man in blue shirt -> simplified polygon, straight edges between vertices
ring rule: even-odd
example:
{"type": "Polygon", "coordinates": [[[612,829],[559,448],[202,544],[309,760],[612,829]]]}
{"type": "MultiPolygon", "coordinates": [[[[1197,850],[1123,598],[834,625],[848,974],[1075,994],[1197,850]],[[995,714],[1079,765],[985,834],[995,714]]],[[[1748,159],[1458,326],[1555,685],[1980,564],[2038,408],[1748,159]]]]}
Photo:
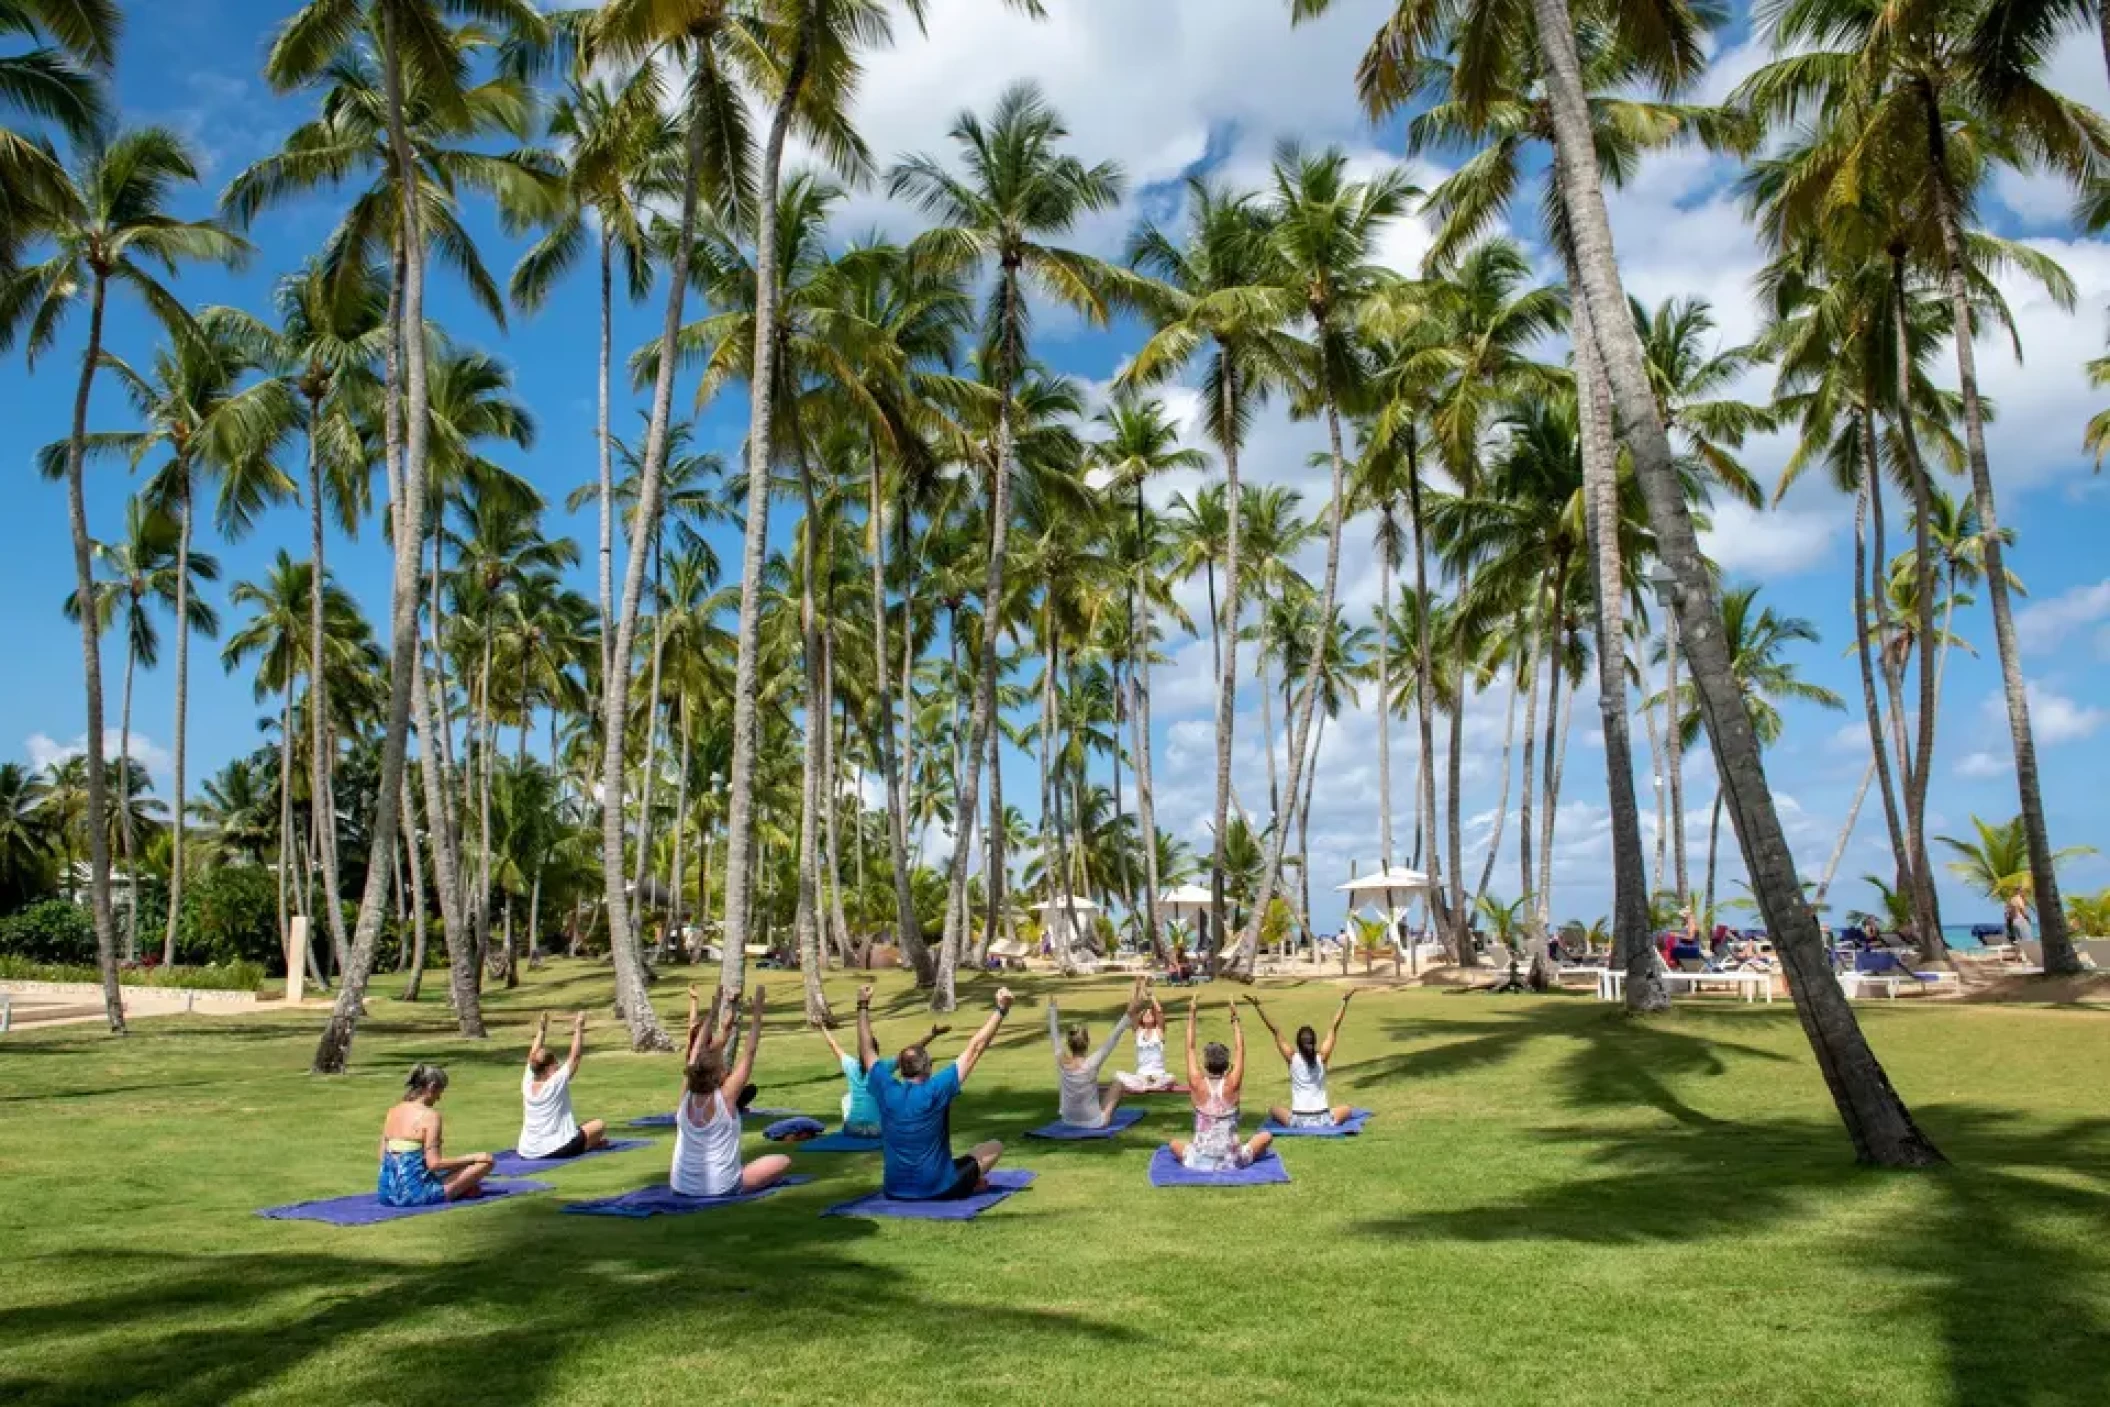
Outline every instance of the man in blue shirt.
{"type": "Polygon", "coordinates": [[[1002,1154],[1002,1142],[993,1140],[977,1145],[966,1158],[953,1158],[950,1145],[949,1110],[963,1083],[995,1037],[1014,1001],[1007,987],[997,990],[996,1008],[954,1063],[933,1075],[930,1053],[924,1044],[909,1045],[893,1060],[881,1060],[871,1026],[870,1007],[873,989],[865,985],[857,996],[859,1053],[869,1095],[879,1108],[884,1168],[883,1193],[904,1200],[958,1200],[980,1191],[1002,1154]]]}

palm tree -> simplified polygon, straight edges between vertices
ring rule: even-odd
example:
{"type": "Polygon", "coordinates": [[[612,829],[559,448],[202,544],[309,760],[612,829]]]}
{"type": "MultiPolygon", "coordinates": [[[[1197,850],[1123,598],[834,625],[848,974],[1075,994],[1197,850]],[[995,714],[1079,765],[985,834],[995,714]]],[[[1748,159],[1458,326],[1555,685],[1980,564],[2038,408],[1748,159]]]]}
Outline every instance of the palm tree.
{"type": "MultiPolygon", "coordinates": [[[[1835,153],[1828,175],[1831,190],[1912,188],[1912,202],[1938,238],[1923,260],[1938,272],[1949,301],[1968,464],[1979,515],[1992,533],[1999,531],[1976,365],[1970,214],[1977,189],[1995,163],[2043,167],[2086,189],[2110,160],[2110,125],[2083,105],[2044,86],[2039,73],[2049,54],[2028,39],[2028,21],[2013,29],[2020,43],[1973,44],[1974,39],[2009,29],[2006,15],[1975,34],[1984,6],[1953,1],[1913,5],[1900,13],[1862,0],[1823,0],[1783,11],[1772,27],[1780,58],[1745,83],[1739,94],[1762,118],[1792,117],[1814,109],[1835,153]]],[[[1988,589],[2004,683],[2021,810],[2042,910],[2046,973],[2079,972],[2079,958],[2068,938],[2044,812],[2027,697],[2001,548],[1997,537],[1988,540],[1988,589]]],[[[1922,695],[1922,738],[1931,723],[1932,703],[1922,695]]]]}
{"type": "MultiPolygon", "coordinates": [[[[985,329],[985,367],[997,405],[988,512],[989,544],[983,596],[985,610],[999,610],[1004,599],[1005,558],[1010,522],[1017,389],[1029,363],[1025,283],[1096,322],[1107,322],[1114,271],[1085,255],[1041,242],[1067,232],[1085,215],[1115,206],[1125,184],[1120,169],[1111,162],[1090,166],[1057,150],[1069,132],[1037,88],[1027,83],[1006,89],[986,124],[972,112],[959,115],[950,132],[968,168],[963,180],[930,156],[913,156],[895,165],[887,179],[891,195],[910,200],[940,223],[911,246],[943,266],[966,271],[996,265],[997,287],[985,329]]],[[[949,1012],[955,1004],[953,982],[967,923],[967,875],[983,765],[995,717],[997,629],[985,629],[980,643],[978,677],[959,803],[961,837],[951,863],[946,924],[932,996],[933,1009],[949,1012]]]]}
{"type": "Polygon", "coordinates": [[[8,350],[26,323],[29,364],[51,345],[67,313],[84,294],[89,305],[89,326],[65,462],[86,690],[86,800],[90,855],[91,897],[109,1024],[116,1034],[125,1030],[116,966],[108,887],[109,859],[104,839],[103,697],[95,613],[92,556],[83,485],[83,463],[89,441],[86,420],[95,374],[104,363],[103,331],[108,292],[113,281],[139,295],[157,321],[173,331],[191,332],[193,323],[178,301],[150,272],[150,263],[172,269],[187,260],[239,264],[249,246],[211,221],[177,221],[164,208],[176,187],[197,180],[196,165],[182,139],[161,128],[136,128],[85,142],[66,182],[43,203],[39,230],[56,248],[47,260],[9,275],[0,286],[0,351],[8,350]]]}
{"type": "Polygon", "coordinates": [[[53,877],[54,829],[45,808],[49,792],[48,785],[20,763],[0,763],[0,903],[11,909],[38,893],[46,892],[53,877]]]}
{"type": "MultiPolygon", "coordinates": [[[[1151,645],[1155,638],[1154,609],[1161,592],[1151,515],[1145,503],[1144,488],[1150,479],[1174,471],[1206,469],[1208,458],[1199,450],[1178,445],[1178,430],[1160,400],[1141,400],[1131,394],[1119,394],[1096,418],[1106,435],[1092,450],[1094,464],[1106,476],[1105,491],[1114,496],[1126,490],[1133,499],[1135,531],[1125,569],[1128,579],[1128,660],[1136,774],[1138,835],[1156,835],[1151,757],[1149,690],[1151,645]]],[[[1156,907],[1160,884],[1154,846],[1142,846],[1145,924],[1154,948],[1162,942],[1156,907]]]]}
{"type": "MultiPolygon", "coordinates": [[[[1549,100],[1556,186],[1573,255],[1579,295],[1658,542],[1658,553],[1724,785],[1735,814],[1762,914],[1791,974],[1794,997],[1858,1157],[1886,1166],[1924,1166],[1941,1160],[1891,1086],[1836,983],[1829,980],[1830,954],[1802,890],[1721,637],[1720,613],[1647,372],[1645,355],[1620,281],[1573,16],[1563,0],[1531,0],[1528,24],[1521,6],[1470,5],[1419,19],[1413,4],[1402,4],[1363,67],[1365,105],[1390,106],[1427,58],[1447,54],[1466,83],[1452,82],[1453,95],[1476,120],[1514,89],[1519,72],[1538,71],[1549,100]]],[[[1692,80],[1705,52],[1693,27],[1700,13],[1614,8],[1601,16],[1608,44],[1624,54],[1636,81],[1673,91],[1692,80]]],[[[1327,10],[1330,0],[1292,0],[1293,14],[1304,19],[1327,10]]]]}
{"type": "MultiPolygon", "coordinates": [[[[376,216],[367,229],[390,232],[399,319],[389,320],[401,347],[403,373],[398,393],[391,346],[388,404],[384,413],[395,531],[389,658],[390,691],[375,796],[372,847],[344,985],[315,1054],[316,1073],[341,1073],[347,1060],[380,927],[400,818],[396,799],[401,788],[418,652],[419,574],[424,531],[430,398],[424,295],[429,236],[444,233],[439,219],[427,220],[426,160],[413,145],[412,114],[422,111],[458,128],[471,114],[462,86],[464,62],[461,38],[443,19],[447,11],[467,11],[480,21],[503,25],[511,38],[526,46],[547,40],[548,25],[529,0],[312,0],[276,31],[264,71],[278,91],[345,77],[347,56],[362,32],[377,45],[380,63],[379,114],[369,105],[332,169],[371,159],[374,133],[386,134],[386,196],[371,204],[376,216]]],[[[369,252],[355,241],[356,261],[363,267],[369,252]]],[[[475,1024],[473,1006],[459,1011],[465,1024],[475,1024]]]]}
{"type": "MultiPolygon", "coordinates": [[[[2041,901],[2035,890],[2034,873],[2021,816],[2002,823],[1989,823],[1974,815],[1971,819],[1976,839],[1963,840],[1941,835],[1936,839],[1956,856],[1947,867],[1975,892],[2001,905],[2018,895],[2041,916],[2041,901]]],[[[2053,858],[2058,862],[2096,853],[2094,846],[2063,847],[2053,858]]]]}
{"type": "Polygon", "coordinates": [[[1295,350],[1282,330],[1299,308],[1278,274],[1279,255],[1270,238],[1270,218],[1254,196],[1223,191],[1197,179],[1187,187],[1187,227],[1183,244],[1147,223],[1130,244],[1129,262],[1156,281],[1145,304],[1156,331],[1132,359],[1124,378],[1142,385],[1173,376],[1203,354],[1204,423],[1222,455],[1225,477],[1218,497],[1213,486],[1191,501],[1176,497],[1173,511],[1183,517],[1183,551],[1175,570],[1188,576],[1198,561],[1208,573],[1217,684],[1215,715],[1216,768],[1212,834],[1210,971],[1214,971],[1227,929],[1225,846],[1231,833],[1231,760],[1235,714],[1242,504],[1239,456],[1254,408],[1286,375],[1295,350]],[[1214,570],[1220,554],[1225,592],[1218,610],[1214,570]]]}
{"type": "Polygon", "coordinates": [[[600,332],[596,435],[599,448],[599,590],[602,672],[606,672],[613,643],[613,457],[610,419],[615,262],[621,253],[627,295],[634,304],[649,295],[652,276],[645,203],[673,194],[682,148],[680,125],[661,105],[665,74],[654,56],[614,83],[587,75],[577,76],[551,109],[548,134],[565,145],[563,198],[546,233],[524,254],[511,279],[510,299],[523,310],[538,311],[593,238],[598,252],[600,332]]]}
{"type": "MultiPolygon", "coordinates": [[[[1346,154],[1337,148],[1314,156],[1287,145],[1278,153],[1273,169],[1269,240],[1275,250],[1282,287],[1299,293],[1311,338],[1297,392],[1302,407],[1325,418],[1331,474],[1326,567],[1315,620],[1322,629],[1334,618],[1348,484],[1342,427],[1343,406],[1360,393],[1369,368],[1354,331],[1359,316],[1386,278],[1374,259],[1378,238],[1420,193],[1398,171],[1364,182],[1349,179],[1346,154]]],[[[1289,727],[1290,749],[1286,771],[1286,795],[1300,795],[1320,678],[1316,671],[1306,680],[1289,727]]],[[[1257,954],[1259,924],[1272,903],[1289,827],[1276,825],[1251,924],[1244,937],[1239,963],[1250,974],[1257,954]]]]}
{"type": "MultiPolygon", "coordinates": [[[[0,0],[0,33],[32,41],[28,51],[0,56],[0,113],[11,117],[16,111],[55,124],[72,142],[87,143],[108,123],[108,108],[102,82],[113,65],[123,16],[115,0],[0,0]]],[[[0,279],[13,274],[20,247],[35,228],[36,211],[65,189],[65,170],[37,138],[0,125],[0,279]]]]}
{"type": "MultiPolygon", "coordinates": [[[[96,553],[110,574],[97,590],[98,628],[107,630],[121,618],[127,646],[121,709],[119,760],[113,774],[125,785],[133,776],[130,743],[134,676],[137,667],[153,668],[158,664],[160,640],[151,607],[183,612],[186,626],[210,638],[218,632],[217,614],[210,604],[177,579],[183,574],[204,583],[218,580],[218,563],[210,554],[182,552],[179,527],[173,519],[140,496],[128,500],[125,538],[116,542],[96,544],[96,553]]],[[[137,919],[138,843],[132,827],[122,825],[119,830],[128,878],[126,960],[136,960],[138,948],[137,919]]],[[[131,797],[121,790],[116,809],[120,817],[130,816],[131,797]]],[[[71,619],[77,610],[76,598],[68,596],[64,612],[71,619]]],[[[164,963],[174,961],[165,950],[164,963]]]]}
{"type": "MultiPolygon", "coordinates": [[[[266,508],[293,495],[295,486],[275,461],[277,450],[296,422],[296,409],[288,388],[272,378],[242,384],[253,360],[234,320],[217,308],[200,314],[194,329],[156,352],[150,375],[142,375],[114,356],[104,358],[147,428],[137,432],[91,436],[90,453],[127,453],[135,469],[151,456],[166,455],[149,480],[145,493],[177,526],[173,771],[176,802],[163,963],[173,963],[184,876],[183,825],[187,733],[189,614],[187,603],[196,502],[205,489],[200,480],[216,480],[214,523],[226,540],[240,540],[266,508]]],[[[332,925],[333,946],[343,962],[341,916],[332,925]]]]}

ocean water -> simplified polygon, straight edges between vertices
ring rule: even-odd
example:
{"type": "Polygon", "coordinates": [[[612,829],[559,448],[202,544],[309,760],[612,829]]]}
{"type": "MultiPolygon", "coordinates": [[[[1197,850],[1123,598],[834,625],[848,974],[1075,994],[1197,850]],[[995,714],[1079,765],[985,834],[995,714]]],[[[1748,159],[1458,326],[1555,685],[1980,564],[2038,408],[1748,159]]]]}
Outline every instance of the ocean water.
{"type": "Polygon", "coordinates": [[[1952,949],[1968,950],[1984,946],[1984,941],[1972,935],[1972,925],[1944,924],[1942,931],[1945,942],[1952,949]]]}

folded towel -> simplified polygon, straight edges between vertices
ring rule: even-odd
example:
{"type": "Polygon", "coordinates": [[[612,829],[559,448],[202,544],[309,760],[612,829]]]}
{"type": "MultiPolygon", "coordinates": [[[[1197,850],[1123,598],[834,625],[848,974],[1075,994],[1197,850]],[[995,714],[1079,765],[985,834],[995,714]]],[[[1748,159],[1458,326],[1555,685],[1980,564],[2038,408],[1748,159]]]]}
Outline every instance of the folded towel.
{"type": "Polygon", "coordinates": [[[776,1121],[763,1130],[763,1136],[770,1141],[805,1142],[826,1132],[826,1126],[820,1120],[802,1115],[776,1121]]]}

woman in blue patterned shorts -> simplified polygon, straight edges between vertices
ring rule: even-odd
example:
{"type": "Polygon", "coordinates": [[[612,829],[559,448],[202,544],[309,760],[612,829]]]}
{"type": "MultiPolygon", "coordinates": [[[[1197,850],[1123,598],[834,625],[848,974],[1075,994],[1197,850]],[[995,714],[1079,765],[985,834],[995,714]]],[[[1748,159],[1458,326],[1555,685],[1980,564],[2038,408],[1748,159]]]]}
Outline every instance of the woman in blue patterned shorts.
{"type": "Polygon", "coordinates": [[[477,1196],[493,1167],[492,1154],[481,1152],[453,1159],[443,1156],[442,1121],[435,1107],[447,1087],[448,1077],[442,1068],[419,1063],[410,1073],[402,1100],[390,1110],[384,1123],[377,1194],[382,1205],[394,1207],[422,1206],[477,1196]]]}

